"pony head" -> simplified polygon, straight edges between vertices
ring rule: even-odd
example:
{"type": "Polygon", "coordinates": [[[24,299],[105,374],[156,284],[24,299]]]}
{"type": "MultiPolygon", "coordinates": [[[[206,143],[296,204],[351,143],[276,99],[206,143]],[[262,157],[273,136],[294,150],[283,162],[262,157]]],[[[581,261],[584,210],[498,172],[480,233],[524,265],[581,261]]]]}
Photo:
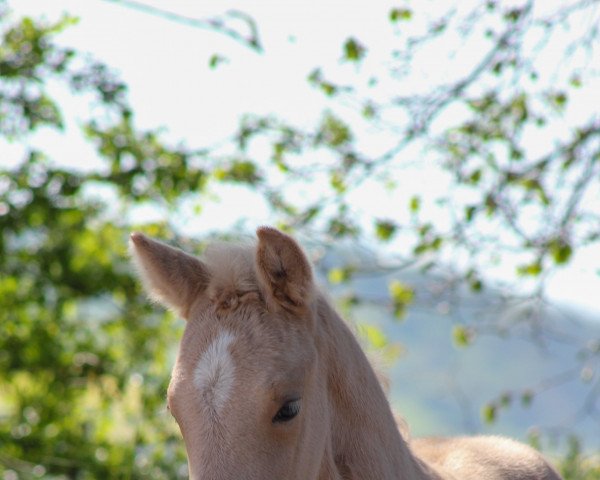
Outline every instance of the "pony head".
{"type": "Polygon", "coordinates": [[[330,419],[327,390],[328,386],[322,355],[324,348],[319,340],[317,316],[318,298],[309,261],[299,245],[289,236],[275,229],[264,227],[257,230],[258,242],[254,245],[216,245],[209,248],[201,259],[137,233],[131,235],[132,254],[148,294],[187,320],[167,394],[169,409],[180,427],[187,451],[191,479],[290,479],[319,479],[332,461],[330,443],[330,419]]]}

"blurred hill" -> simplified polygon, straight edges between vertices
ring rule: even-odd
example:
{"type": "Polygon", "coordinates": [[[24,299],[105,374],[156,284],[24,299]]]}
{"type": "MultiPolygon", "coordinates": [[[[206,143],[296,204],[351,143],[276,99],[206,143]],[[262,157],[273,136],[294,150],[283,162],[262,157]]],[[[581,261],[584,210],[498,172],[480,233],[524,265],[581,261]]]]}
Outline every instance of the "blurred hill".
{"type": "MultiPolygon", "coordinates": [[[[328,288],[337,300],[353,294],[362,301],[350,311],[352,319],[357,324],[376,325],[390,341],[401,345],[402,355],[386,369],[391,381],[390,399],[394,410],[405,418],[414,436],[472,433],[503,434],[527,441],[540,435],[548,449],[563,448],[566,435],[576,434],[587,448],[600,447],[600,425],[588,413],[598,398],[593,371],[586,364],[582,348],[597,352],[600,335],[600,321],[593,316],[552,305],[532,305],[522,301],[505,299],[502,292],[488,287],[477,293],[460,285],[451,285],[441,276],[413,270],[354,276],[348,283],[328,288]],[[390,304],[389,282],[398,280],[414,289],[415,297],[404,318],[397,319],[390,304]],[[476,332],[468,345],[459,346],[453,337],[457,327],[476,332]],[[484,420],[491,415],[495,416],[493,422],[484,420]]],[[[320,264],[321,273],[348,260],[347,252],[328,252],[320,264]]]]}

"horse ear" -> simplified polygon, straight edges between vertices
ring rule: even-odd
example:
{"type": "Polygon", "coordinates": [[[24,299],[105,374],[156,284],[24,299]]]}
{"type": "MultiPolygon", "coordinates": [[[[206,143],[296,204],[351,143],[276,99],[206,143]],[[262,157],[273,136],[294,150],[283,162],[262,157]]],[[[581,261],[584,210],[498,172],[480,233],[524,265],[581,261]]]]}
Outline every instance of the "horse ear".
{"type": "Polygon", "coordinates": [[[140,277],[149,295],[174,311],[184,318],[188,318],[190,307],[197,296],[206,288],[209,278],[206,266],[197,258],[178,249],[149,238],[138,232],[131,234],[130,241],[130,249],[140,277]]]}
{"type": "Polygon", "coordinates": [[[273,228],[267,227],[261,227],[256,231],[259,240],[257,249],[256,262],[258,276],[270,300],[287,310],[295,310],[303,307],[310,303],[314,286],[311,266],[301,247],[289,236],[273,228]]]}

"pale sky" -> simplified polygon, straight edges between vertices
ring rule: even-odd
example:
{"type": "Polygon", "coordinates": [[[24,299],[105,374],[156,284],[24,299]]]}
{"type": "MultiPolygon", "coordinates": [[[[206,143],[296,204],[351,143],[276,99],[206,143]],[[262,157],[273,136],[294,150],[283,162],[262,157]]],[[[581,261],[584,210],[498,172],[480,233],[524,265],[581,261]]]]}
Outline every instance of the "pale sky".
{"type": "MultiPolygon", "coordinates": [[[[27,14],[55,19],[64,11],[80,18],[80,22],[60,35],[59,42],[91,54],[114,68],[129,86],[129,96],[139,128],[166,127],[165,138],[194,147],[201,147],[224,138],[236,129],[240,114],[247,112],[258,114],[274,113],[300,125],[312,125],[320,118],[325,102],[322,94],[309,85],[305,78],[317,66],[327,65],[338,78],[355,73],[357,66],[340,63],[343,43],[351,34],[371,47],[364,69],[381,68],[395,36],[387,16],[390,10],[399,2],[382,1],[366,3],[358,0],[330,1],[271,0],[258,2],[173,0],[144,2],[197,18],[213,16],[233,8],[247,12],[257,21],[265,53],[258,54],[219,34],[174,23],[103,0],[56,0],[49,2],[34,0],[15,0],[7,2],[16,16],[27,14]],[[209,59],[215,53],[228,58],[228,62],[213,70],[208,68],[209,59]]],[[[221,186],[216,194],[221,200],[205,206],[199,219],[191,208],[183,208],[181,224],[188,234],[212,230],[226,231],[242,216],[249,226],[271,222],[272,217],[264,202],[247,190],[221,186]]],[[[398,217],[397,205],[406,205],[407,199],[416,194],[424,196],[445,190],[450,181],[448,175],[426,164],[403,172],[403,187],[383,199],[379,185],[368,184],[357,193],[355,200],[362,210],[376,217],[398,217]]],[[[600,313],[597,297],[600,292],[599,250],[597,246],[577,253],[568,268],[559,270],[548,283],[551,298],[600,313]]],[[[56,94],[68,115],[66,133],[43,132],[31,139],[62,162],[77,168],[92,168],[100,165],[92,145],[84,141],[77,127],[86,118],[87,102],[73,99],[57,88],[56,94]]],[[[456,74],[465,64],[459,59],[442,63],[443,52],[436,51],[414,66],[411,88],[415,89],[443,76],[456,74]]],[[[575,113],[588,111],[593,103],[582,94],[580,99],[575,98],[575,113]]],[[[3,158],[17,158],[18,146],[0,143],[3,158]]],[[[391,139],[369,132],[374,151],[391,139]]],[[[481,45],[463,45],[463,55],[480,55],[481,45]]],[[[499,278],[514,277],[512,265],[493,274],[499,278]]],[[[427,8],[438,9],[453,2],[427,2],[427,8]]],[[[423,28],[424,21],[417,17],[408,28],[423,28]]],[[[559,1],[548,1],[545,6],[559,5],[559,1]]]]}

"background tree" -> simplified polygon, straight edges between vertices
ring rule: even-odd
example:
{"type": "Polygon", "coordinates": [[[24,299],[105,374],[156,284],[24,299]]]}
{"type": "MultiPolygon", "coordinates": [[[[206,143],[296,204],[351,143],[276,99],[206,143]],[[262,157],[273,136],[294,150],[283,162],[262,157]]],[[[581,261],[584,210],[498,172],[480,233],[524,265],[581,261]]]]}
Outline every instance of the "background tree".
{"type": "MultiPolygon", "coordinates": [[[[523,322],[543,334],[544,280],[552,269],[568,263],[579,250],[598,245],[600,237],[600,126],[596,112],[572,115],[569,108],[581,96],[591,99],[597,80],[598,1],[572,1],[552,10],[532,1],[506,7],[489,0],[424,19],[422,11],[402,6],[389,11],[389,24],[398,37],[387,58],[353,36],[339,48],[347,67],[323,66],[306,73],[308,81],[325,95],[324,113],[314,128],[300,128],[279,116],[247,116],[229,143],[200,150],[167,144],[159,132],[138,130],[127,96],[127,87],[104,65],[75,50],[56,45],[54,38],[76,20],[67,17],[56,24],[30,18],[12,19],[5,4],[0,2],[0,135],[21,149],[22,158],[0,158],[0,468],[6,478],[175,478],[185,476],[185,456],[178,432],[165,413],[164,398],[169,374],[165,369],[182,325],[149,307],[131,274],[126,249],[127,233],[138,226],[128,213],[148,202],[173,214],[189,194],[204,198],[208,184],[247,184],[269,203],[282,228],[297,229],[325,242],[340,238],[377,239],[405,265],[432,268],[460,258],[449,285],[465,282],[479,292],[488,281],[483,272],[500,263],[513,263],[515,276],[532,277],[528,291],[509,299],[529,302],[523,322]],[[103,167],[92,170],[67,168],[32,145],[30,136],[43,129],[62,129],[66,114],[51,94],[54,84],[62,84],[91,105],[82,133],[96,148],[103,167]],[[374,212],[357,210],[357,199],[368,187],[395,192],[406,169],[421,162],[439,166],[452,180],[438,198],[410,195],[396,216],[376,218],[371,231],[364,229],[374,212]],[[411,66],[446,43],[447,35],[459,35],[464,43],[477,42],[481,57],[467,56],[460,78],[445,78],[430,91],[408,91],[411,66]],[[561,29],[577,26],[583,17],[590,22],[568,45],[561,44],[561,29]],[[538,59],[549,51],[556,57],[554,72],[538,71],[538,59]],[[380,78],[373,77],[371,55],[389,66],[380,78]],[[324,188],[298,202],[298,193],[315,184],[324,188]],[[539,138],[546,139],[539,151],[530,146],[539,138]],[[367,137],[379,131],[376,143],[367,137]],[[447,222],[436,221],[441,210],[447,222]]],[[[254,21],[243,15],[251,33],[241,34],[227,23],[228,14],[203,24],[255,50],[262,48],[254,21]]],[[[454,332],[457,343],[469,344],[479,332],[508,328],[491,319],[461,326],[454,332]]],[[[409,285],[390,284],[390,307],[400,316],[413,299],[409,285]]],[[[184,244],[188,241],[167,220],[141,225],[148,233],[184,244]]],[[[570,478],[593,478],[580,463],[580,451],[575,443],[564,467],[570,478]]],[[[582,367],[596,369],[600,348],[593,341],[580,347],[582,367]]],[[[330,272],[330,281],[343,282],[365,269],[363,264],[350,264],[330,272]]],[[[178,22],[186,19],[157,10],[148,11],[178,22]]],[[[597,415],[596,396],[591,396],[588,415],[597,415]]],[[[593,377],[589,391],[598,393],[600,379],[593,377]]],[[[375,269],[396,267],[388,261],[375,269]]]]}
{"type": "MultiPolygon", "coordinates": [[[[187,476],[185,454],[176,428],[167,420],[164,398],[168,381],[166,366],[181,327],[170,315],[156,313],[140,293],[127,259],[127,234],[133,226],[120,216],[135,204],[150,200],[174,206],[181,192],[201,192],[211,166],[206,154],[162,144],[156,132],[136,130],[126,96],[126,86],[104,65],[72,49],[56,46],[53,38],[76,20],[67,16],[56,24],[30,18],[12,19],[4,3],[0,15],[2,42],[0,49],[0,134],[7,140],[22,147],[23,159],[3,157],[0,163],[0,318],[2,333],[0,337],[0,469],[6,478],[175,478],[187,476]],[[104,166],[102,172],[68,169],[30,145],[30,136],[41,129],[62,129],[64,112],[48,92],[58,82],[89,101],[91,114],[81,132],[95,143],[104,166]],[[110,197],[98,197],[94,192],[110,186],[110,197]]],[[[164,224],[147,224],[144,228],[158,236],[167,236],[164,224]]]]}
{"type": "MultiPolygon", "coordinates": [[[[449,289],[468,285],[476,293],[503,278],[502,308],[514,311],[508,322],[499,319],[499,310],[491,307],[487,316],[467,319],[453,329],[456,344],[466,346],[479,335],[519,330],[543,343],[545,337],[558,335],[548,320],[552,306],[545,291],[550,277],[584,251],[600,276],[596,254],[600,238],[600,118],[591,98],[598,100],[598,21],[600,14],[598,1],[577,1],[551,5],[531,0],[509,4],[493,1],[456,5],[442,12],[404,6],[389,10],[389,20],[397,39],[387,50],[379,44],[375,48],[351,35],[340,48],[341,60],[354,68],[333,65],[317,66],[307,79],[328,100],[321,121],[311,129],[297,127],[281,118],[248,116],[239,130],[237,156],[256,157],[253,142],[271,142],[271,159],[257,174],[268,184],[275,166],[286,175],[285,188],[268,194],[285,227],[312,230],[312,235],[324,232],[327,238],[376,239],[397,257],[393,262],[387,257],[377,266],[354,263],[330,272],[330,280],[341,283],[360,273],[415,266],[445,275],[449,289]],[[420,194],[410,188],[415,168],[445,173],[437,191],[420,194]],[[323,186],[317,194],[298,204],[296,192],[314,183],[323,186]],[[375,209],[358,201],[364,195],[379,195],[382,199],[375,209]],[[391,215],[381,204],[393,202],[391,215]],[[457,50],[453,41],[458,35],[461,44],[457,50]],[[420,76],[418,67],[429,68],[420,76]],[[414,193],[402,195],[403,188],[414,193]]],[[[561,341],[578,343],[579,372],[561,372],[556,378],[565,381],[578,374],[589,384],[589,395],[581,407],[580,418],[597,419],[600,379],[589,375],[598,369],[599,338],[583,342],[561,333],[561,341]]],[[[397,283],[390,286],[391,304],[399,317],[413,298],[410,288],[397,283]]],[[[484,417],[490,422],[512,400],[504,394],[484,407],[484,417]]],[[[524,391],[521,400],[528,402],[532,391],[524,391]]]]}

